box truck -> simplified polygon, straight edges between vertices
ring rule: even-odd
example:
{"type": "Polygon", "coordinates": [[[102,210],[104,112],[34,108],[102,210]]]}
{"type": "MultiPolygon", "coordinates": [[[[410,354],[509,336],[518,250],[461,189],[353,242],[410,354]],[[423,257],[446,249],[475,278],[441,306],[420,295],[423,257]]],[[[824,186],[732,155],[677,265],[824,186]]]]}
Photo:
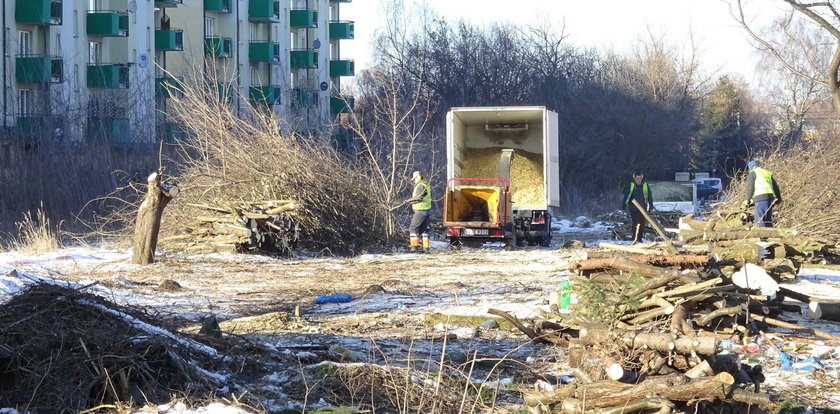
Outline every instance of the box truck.
{"type": "Polygon", "coordinates": [[[469,107],[451,109],[446,116],[447,162],[447,179],[444,197],[444,224],[450,244],[456,249],[464,244],[478,244],[488,242],[502,242],[509,246],[526,243],[546,246],[550,243],[552,217],[558,215],[559,197],[559,143],[557,114],[543,107],[469,107]]]}

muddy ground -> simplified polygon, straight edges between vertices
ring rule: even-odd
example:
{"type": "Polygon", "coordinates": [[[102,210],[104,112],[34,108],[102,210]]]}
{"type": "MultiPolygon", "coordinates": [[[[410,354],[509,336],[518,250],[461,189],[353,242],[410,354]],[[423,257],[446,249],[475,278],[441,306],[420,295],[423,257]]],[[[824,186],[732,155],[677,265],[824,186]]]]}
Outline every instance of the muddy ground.
{"type": "MultiPolygon", "coordinates": [[[[486,309],[499,308],[524,319],[538,315],[537,308],[547,308],[548,296],[568,274],[565,270],[568,261],[583,258],[594,248],[562,248],[567,240],[608,238],[610,234],[585,231],[556,237],[551,248],[528,247],[512,251],[496,248],[468,249],[453,253],[439,243],[432,254],[365,255],[353,258],[285,258],[224,254],[189,257],[164,251],[157,264],[142,267],[128,264],[129,251],[109,248],[77,248],[35,257],[5,256],[3,262],[32,275],[86,284],[119,304],[142,306],[168,322],[168,328],[194,334],[206,317],[214,314],[227,338],[253,343],[254,347],[207,341],[233,354],[261,353],[259,365],[250,375],[220,372],[220,382],[233,393],[248,391],[251,403],[271,412],[313,401],[350,405],[356,403],[352,392],[330,393],[302,383],[301,373],[326,360],[353,363],[362,362],[411,369],[419,375],[433,375],[439,362],[447,366],[447,374],[502,391],[486,403],[485,410],[516,409],[522,401],[518,387],[530,387],[539,378],[555,384],[569,380],[564,348],[530,344],[524,336],[506,323],[496,326],[486,309]],[[354,299],[347,303],[312,304],[320,294],[349,293],[354,299]]],[[[767,390],[823,408],[840,408],[837,368],[817,373],[795,373],[775,379],[767,390]]],[[[828,321],[820,329],[839,329],[828,321]]],[[[776,361],[767,361],[767,373],[776,361]]]]}

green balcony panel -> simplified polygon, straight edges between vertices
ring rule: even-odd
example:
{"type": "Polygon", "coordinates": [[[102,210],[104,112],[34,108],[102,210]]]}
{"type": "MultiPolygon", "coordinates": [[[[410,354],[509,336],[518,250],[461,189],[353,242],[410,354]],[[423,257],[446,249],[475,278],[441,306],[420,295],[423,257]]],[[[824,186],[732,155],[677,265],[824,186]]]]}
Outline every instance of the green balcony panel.
{"type": "Polygon", "coordinates": [[[129,119],[125,118],[109,118],[93,118],[88,120],[88,133],[89,137],[99,141],[103,141],[111,143],[125,143],[131,141],[129,119]]]}
{"type": "Polygon", "coordinates": [[[205,38],[205,55],[220,58],[226,58],[232,56],[232,39],[227,37],[212,36],[205,38]]]}
{"type": "Polygon", "coordinates": [[[292,92],[293,101],[292,103],[294,107],[314,107],[318,105],[318,101],[319,91],[314,89],[295,88],[292,92]]]}
{"type": "Polygon", "coordinates": [[[183,0],[155,0],[154,3],[155,7],[164,8],[168,8],[177,7],[183,4],[183,0]]]}
{"type": "Polygon", "coordinates": [[[155,78],[155,97],[160,98],[169,98],[176,95],[181,95],[183,92],[183,79],[169,76],[164,76],[155,78]]]}
{"type": "Polygon", "coordinates": [[[63,81],[63,60],[57,57],[42,55],[20,55],[16,57],[15,65],[16,67],[15,77],[17,82],[26,83],[59,83],[63,81]]]}
{"type": "Polygon", "coordinates": [[[46,25],[62,25],[62,0],[16,0],[15,5],[15,20],[17,23],[46,25]]]}
{"type": "Polygon", "coordinates": [[[254,104],[275,105],[279,105],[281,102],[282,88],[277,85],[252,85],[249,89],[249,100],[254,104]]]}
{"type": "Polygon", "coordinates": [[[159,51],[183,51],[183,31],[180,29],[170,29],[168,30],[155,30],[155,49],[159,51]]]}
{"type": "Polygon", "coordinates": [[[301,28],[315,28],[319,25],[317,25],[318,14],[317,10],[301,9],[292,9],[290,12],[290,19],[289,21],[290,27],[301,28]]]}
{"type": "Polygon", "coordinates": [[[264,22],[277,23],[281,22],[280,6],[280,2],[275,0],[249,0],[249,8],[248,12],[249,16],[249,21],[254,22],[264,22]]]}
{"type": "Polygon", "coordinates": [[[334,114],[349,113],[351,108],[354,106],[354,98],[350,97],[345,98],[337,97],[330,97],[330,104],[331,112],[334,114]]]}
{"type": "Polygon", "coordinates": [[[230,84],[218,83],[217,86],[218,93],[218,97],[220,101],[229,103],[233,101],[233,97],[235,92],[235,85],[230,84]]]}
{"type": "Polygon", "coordinates": [[[331,21],[329,24],[329,37],[332,39],[354,39],[354,21],[331,21]]]}
{"type": "Polygon", "coordinates": [[[330,60],[330,67],[329,76],[355,76],[354,65],[354,60],[330,60]]]}
{"type": "Polygon", "coordinates": [[[206,11],[222,13],[231,13],[231,6],[230,4],[231,0],[204,0],[205,9],[206,11]]]}
{"type": "Polygon", "coordinates": [[[62,116],[46,115],[27,114],[17,116],[17,126],[20,139],[26,144],[34,144],[46,137],[55,137],[57,130],[63,129],[64,125],[64,120],[62,116]]]}
{"type": "Polygon", "coordinates": [[[249,60],[256,62],[267,62],[273,64],[280,64],[280,44],[276,42],[251,42],[249,45],[249,60]]]}
{"type": "Polygon", "coordinates": [[[290,66],[293,68],[318,68],[318,54],[317,50],[311,49],[299,49],[290,51],[290,66]]]}
{"type": "Polygon", "coordinates": [[[129,35],[129,22],[127,12],[111,11],[91,11],[87,13],[87,34],[90,35],[110,37],[124,37],[129,35]]]}
{"type": "Polygon", "coordinates": [[[87,68],[87,86],[90,88],[104,88],[108,89],[127,88],[129,83],[129,67],[125,64],[90,64],[87,68]]]}

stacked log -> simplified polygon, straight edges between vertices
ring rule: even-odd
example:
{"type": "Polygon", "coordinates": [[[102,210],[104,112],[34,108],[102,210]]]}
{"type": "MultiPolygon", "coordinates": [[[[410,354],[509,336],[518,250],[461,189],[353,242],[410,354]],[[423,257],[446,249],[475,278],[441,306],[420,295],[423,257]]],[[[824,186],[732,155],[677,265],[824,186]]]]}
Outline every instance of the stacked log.
{"type": "MultiPolygon", "coordinates": [[[[674,409],[691,411],[690,405],[702,401],[722,402],[735,405],[771,405],[771,395],[758,391],[763,378],[760,365],[739,364],[737,353],[745,336],[764,336],[771,327],[778,327],[827,340],[840,340],[834,335],[780,320],[782,289],[776,298],[740,286],[720,270],[722,264],[711,254],[697,254],[703,249],[684,249],[676,254],[657,248],[624,247],[605,245],[608,251],[585,260],[571,262],[568,267],[575,275],[570,277],[581,299],[565,313],[550,308],[530,325],[498,310],[493,313],[516,321],[516,325],[533,341],[566,345],[575,380],[568,384],[548,387],[544,384],[524,396],[531,412],[587,413],[592,412],[670,412],[674,409]],[[594,290],[597,294],[586,298],[594,290]]],[[[830,315],[832,304],[819,311],[830,315]]],[[[786,229],[775,234],[791,234],[786,229]]]]}
{"type": "Polygon", "coordinates": [[[251,253],[256,252],[290,254],[298,239],[298,226],[293,216],[296,206],[292,200],[268,200],[270,201],[239,203],[224,203],[219,205],[201,204],[190,205],[204,211],[196,216],[193,222],[183,228],[182,233],[162,238],[159,243],[165,248],[199,253],[226,252],[251,253]]]}

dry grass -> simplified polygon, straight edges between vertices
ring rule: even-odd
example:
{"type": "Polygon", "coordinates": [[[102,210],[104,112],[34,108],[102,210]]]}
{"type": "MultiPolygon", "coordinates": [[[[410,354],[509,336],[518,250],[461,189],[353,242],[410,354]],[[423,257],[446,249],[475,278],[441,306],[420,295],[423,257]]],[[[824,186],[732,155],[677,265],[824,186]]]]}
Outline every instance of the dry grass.
{"type": "MultiPolygon", "coordinates": [[[[840,192],[834,171],[840,163],[840,146],[837,142],[835,134],[826,133],[789,149],[772,152],[761,157],[763,167],[772,172],[780,187],[783,201],[782,205],[776,208],[776,226],[796,229],[810,236],[830,241],[838,241],[840,237],[840,192]]],[[[741,174],[732,181],[727,192],[728,201],[722,205],[721,209],[732,210],[738,208],[745,198],[746,174],[741,174]]]]}
{"type": "MultiPolygon", "coordinates": [[[[169,113],[191,136],[178,143],[184,167],[177,179],[182,192],[165,213],[164,232],[172,234],[182,230],[199,211],[189,205],[203,203],[222,206],[252,201],[291,199],[297,203],[296,217],[300,230],[300,245],[308,249],[338,253],[357,253],[387,245],[390,239],[385,227],[390,207],[375,200],[371,178],[333,150],[325,137],[300,135],[279,120],[268,106],[243,104],[244,113],[236,113],[234,105],[219,98],[217,86],[219,79],[205,79],[203,73],[196,73],[184,80],[183,93],[170,99],[169,113]]],[[[247,97],[239,96],[241,102],[248,102],[247,97]]]]}
{"type": "Polygon", "coordinates": [[[26,254],[36,254],[49,251],[57,250],[60,246],[58,234],[53,230],[44,210],[42,205],[34,214],[30,211],[24,213],[22,221],[16,222],[17,231],[17,236],[8,242],[9,249],[26,254]]]}

